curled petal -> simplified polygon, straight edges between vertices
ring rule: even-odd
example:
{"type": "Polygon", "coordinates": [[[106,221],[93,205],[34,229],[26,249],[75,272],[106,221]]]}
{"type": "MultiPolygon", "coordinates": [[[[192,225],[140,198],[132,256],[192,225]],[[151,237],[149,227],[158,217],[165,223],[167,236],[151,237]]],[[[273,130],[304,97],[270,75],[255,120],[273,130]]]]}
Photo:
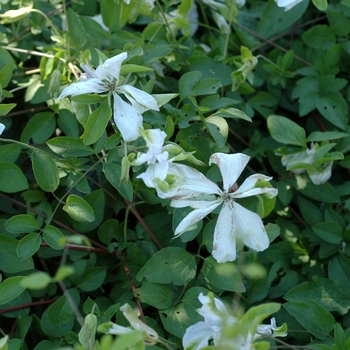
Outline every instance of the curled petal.
{"type": "Polygon", "coordinates": [[[267,181],[269,181],[273,178],[260,174],[255,174],[250,176],[242,183],[242,184],[232,195],[233,198],[243,198],[264,193],[268,193],[271,198],[276,196],[278,193],[277,189],[267,187],[263,187],[261,188],[257,187],[255,188],[256,183],[260,180],[267,181]]]}
{"type": "Polygon", "coordinates": [[[145,112],[145,111],[150,109],[154,110],[159,111],[159,108],[156,100],[149,94],[141,90],[129,85],[123,85],[118,87],[116,90],[119,93],[123,93],[126,97],[131,103],[133,107],[139,111],[141,113],[145,112]]]}
{"type": "Polygon", "coordinates": [[[218,200],[211,202],[207,202],[207,206],[203,208],[199,209],[196,209],[189,213],[180,223],[177,227],[174,234],[177,235],[182,233],[186,231],[189,227],[193,225],[202,219],[207,215],[210,213],[217,207],[221,204],[221,200],[219,198],[218,200]]]}
{"type": "Polygon", "coordinates": [[[67,96],[75,96],[85,94],[95,93],[98,94],[103,93],[107,91],[106,87],[101,80],[97,78],[93,78],[86,81],[78,82],[71,85],[63,89],[63,90],[58,98],[58,100],[59,100],[67,96]]]}
{"type": "Polygon", "coordinates": [[[237,203],[234,203],[234,228],[236,237],[242,240],[245,245],[251,248],[256,251],[262,251],[268,248],[269,244],[269,240],[265,229],[262,221],[258,214],[254,213],[237,203]]]}
{"type": "Polygon", "coordinates": [[[210,324],[203,322],[199,322],[187,328],[185,333],[183,337],[183,346],[185,350],[189,349],[194,350],[199,350],[204,348],[208,346],[209,342],[214,336],[214,332],[210,324]]]}
{"type": "Polygon", "coordinates": [[[250,157],[246,155],[239,153],[235,154],[231,154],[215,153],[210,158],[209,165],[213,164],[211,163],[217,164],[221,172],[223,180],[223,187],[225,191],[228,191],[233,184],[235,183],[249,161],[250,157]]]}
{"type": "Polygon", "coordinates": [[[122,53],[117,55],[113,57],[108,59],[101,65],[96,69],[96,73],[103,79],[105,79],[109,81],[110,82],[114,81],[116,85],[119,83],[120,71],[122,62],[127,58],[127,54],[128,53],[124,52],[122,53]]]}
{"type": "Polygon", "coordinates": [[[229,261],[234,261],[236,258],[236,234],[235,229],[236,225],[235,221],[236,217],[235,209],[233,201],[225,202],[219,215],[215,229],[214,234],[213,248],[212,255],[219,263],[223,263],[229,261]]]}
{"type": "Polygon", "coordinates": [[[113,113],[114,120],[118,128],[122,135],[123,139],[127,142],[136,140],[140,135],[139,128],[142,128],[142,123],[143,119],[141,114],[133,107],[124,101],[115,93],[113,93],[114,102],[113,113]]]}

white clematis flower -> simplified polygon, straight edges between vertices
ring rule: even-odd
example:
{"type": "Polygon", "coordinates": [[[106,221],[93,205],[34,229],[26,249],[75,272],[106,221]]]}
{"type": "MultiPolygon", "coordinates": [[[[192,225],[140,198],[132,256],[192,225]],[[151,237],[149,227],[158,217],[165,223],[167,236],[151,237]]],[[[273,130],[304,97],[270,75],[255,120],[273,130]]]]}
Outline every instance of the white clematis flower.
{"type": "Polygon", "coordinates": [[[0,136],[2,134],[5,129],[5,125],[1,123],[0,124],[0,136]]]}
{"type": "Polygon", "coordinates": [[[58,98],[61,99],[67,96],[74,96],[92,93],[101,94],[108,93],[113,95],[114,104],[113,105],[113,114],[114,120],[125,141],[135,141],[140,135],[139,129],[142,128],[142,113],[147,110],[151,109],[159,111],[158,103],[151,95],[130,85],[122,85],[118,86],[120,78],[120,71],[122,62],[127,58],[127,53],[124,52],[107,60],[95,70],[88,65],[84,64],[81,65],[85,72],[80,76],[80,81],[69,86],[64,89],[58,98]],[[122,99],[118,94],[123,94],[131,105],[122,99]]]}
{"type": "Polygon", "coordinates": [[[269,240],[262,221],[258,214],[254,213],[237,203],[237,199],[266,193],[270,198],[277,196],[277,189],[266,187],[254,187],[259,180],[269,181],[273,178],[260,174],[256,174],[249,176],[235,192],[231,189],[249,161],[250,157],[241,153],[229,155],[221,153],[216,153],[211,156],[209,164],[217,164],[223,177],[223,190],[199,172],[189,167],[177,169],[178,182],[171,186],[167,193],[163,193],[161,189],[157,189],[158,195],[162,194],[161,198],[172,198],[171,206],[177,208],[190,207],[195,209],[183,219],[175,230],[175,236],[182,233],[210,213],[221,204],[223,205],[217,221],[215,229],[212,256],[220,263],[236,260],[236,239],[240,239],[245,245],[257,251],[264,251],[269,245],[269,240]],[[211,200],[198,199],[199,196],[218,195],[211,200]]]}
{"type": "MultiPolygon", "coordinates": [[[[183,338],[183,346],[185,350],[199,350],[207,347],[212,339],[213,341],[213,345],[224,346],[221,342],[221,335],[224,327],[232,326],[241,322],[236,317],[232,315],[232,311],[226,307],[222,301],[214,297],[213,293],[209,293],[206,297],[201,292],[198,297],[203,306],[196,311],[205,319],[187,328],[183,338]]],[[[248,333],[248,337],[238,334],[226,344],[228,349],[246,350],[251,349],[250,345],[255,341],[263,336],[277,336],[282,337],[287,335],[286,330],[286,326],[277,327],[275,318],[272,318],[270,325],[261,324],[257,326],[256,333],[252,334],[248,333]]]]}
{"type": "Polygon", "coordinates": [[[303,1],[304,0],[274,0],[277,2],[277,6],[280,7],[284,7],[285,9],[286,12],[295,6],[299,3],[303,1]]]}

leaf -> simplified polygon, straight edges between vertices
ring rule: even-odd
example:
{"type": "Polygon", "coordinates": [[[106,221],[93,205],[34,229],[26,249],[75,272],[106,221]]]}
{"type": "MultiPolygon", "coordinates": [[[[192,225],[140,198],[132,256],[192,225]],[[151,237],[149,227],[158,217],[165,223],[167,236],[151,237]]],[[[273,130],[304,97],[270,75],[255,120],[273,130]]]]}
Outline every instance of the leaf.
{"type": "Polygon", "coordinates": [[[84,145],[82,140],[71,137],[65,136],[62,136],[50,139],[47,143],[51,150],[57,154],[68,156],[85,156],[89,155],[94,154],[94,150],[90,147],[86,145],[84,145]]]}
{"type": "Polygon", "coordinates": [[[18,244],[17,250],[17,254],[20,260],[24,260],[31,257],[32,256],[39,250],[42,240],[41,235],[35,232],[32,232],[21,239],[18,244]]]}
{"type": "Polygon", "coordinates": [[[23,278],[20,282],[21,286],[27,288],[25,289],[38,290],[44,289],[52,282],[52,278],[45,272],[39,271],[31,274],[23,278]]]}
{"type": "Polygon", "coordinates": [[[60,250],[64,248],[66,243],[66,239],[65,237],[59,229],[51,225],[48,225],[44,227],[43,232],[43,238],[46,243],[52,248],[56,250],[60,250]]]}
{"type": "Polygon", "coordinates": [[[66,297],[67,296],[62,296],[56,300],[48,309],[48,313],[47,315],[49,319],[52,324],[57,325],[64,324],[70,321],[71,319],[74,315],[72,308],[69,303],[66,297]]]}
{"type": "Polygon", "coordinates": [[[100,139],[104,132],[112,115],[112,111],[108,103],[106,102],[99,107],[91,113],[87,121],[83,138],[84,145],[89,145],[94,143],[100,139]]]}
{"type": "Polygon", "coordinates": [[[13,103],[9,104],[0,104],[0,116],[3,116],[7,114],[15,107],[16,107],[17,104],[13,103]]]}
{"type": "Polygon", "coordinates": [[[10,277],[4,280],[0,285],[0,305],[6,304],[17,297],[18,296],[26,289],[20,285],[20,281],[21,281],[23,277],[21,276],[13,276],[15,277],[10,277]]]}
{"type": "Polygon", "coordinates": [[[86,292],[94,291],[98,289],[102,284],[106,276],[106,268],[102,267],[93,267],[86,269],[82,276],[79,279],[79,283],[78,281],[77,287],[86,292]]]}
{"type": "Polygon", "coordinates": [[[327,10],[328,4],[327,0],[312,0],[313,4],[320,10],[323,11],[327,10]]]}
{"type": "Polygon", "coordinates": [[[93,210],[89,204],[82,198],[76,195],[69,195],[66,200],[66,204],[63,206],[63,210],[67,212],[74,220],[81,222],[93,222],[95,219],[95,215],[93,210]]]}
{"type": "Polygon", "coordinates": [[[41,152],[34,151],[32,159],[33,169],[34,175],[37,182],[40,187],[46,192],[54,192],[58,188],[59,184],[59,175],[58,168],[55,162],[51,156],[45,153],[41,152]]]}
{"type": "Polygon", "coordinates": [[[212,284],[216,287],[220,289],[225,291],[240,292],[244,292],[245,288],[241,278],[241,276],[235,265],[231,262],[221,263],[217,263],[213,257],[209,255],[209,257],[205,259],[202,270],[207,281],[212,284]]]}
{"type": "Polygon", "coordinates": [[[5,224],[6,230],[12,233],[27,233],[41,229],[37,221],[31,215],[27,214],[20,214],[18,215],[12,216],[5,224]]]}
{"type": "Polygon", "coordinates": [[[350,259],[343,254],[339,253],[331,258],[328,265],[328,274],[330,279],[333,280],[337,281],[345,285],[346,286],[346,290],[350,290],[350,259]]]}
{"type": "Polygon", "coordinates": [[[214,116],[218,116],[226,118],[238,119],[242,119],[249,122],[252,122],[252,119],[246,115],[243,111],[235,108],[228,108],[226,109],[222,109],[212,115],[214,116]]]}
{"type": "Polygon", "coordinates": [[[327,222],[320,222],[313,226],[312,227],[313,231],[321,238],[325,241],[334,244],[338,244],[342,242],[342,229],[340,225],[335,222],[329,221],[325,221],[327,222]]]}
{"type": "Polygon", "coordinates": [[[313,335],[319,339],[324,340],[329,334],[333,329],[335,325],[335,320],[332,314],[324,308],[319,304],[313,300],[308,300],[305,302],[288,302],[283,305],[289,313],[295,317],[302,326],[306,329],[313,335]]]}
{"type": "Polygon", "coordinates": [[[141,287],[137,289],[137,295],[141,302],[145,303],[156,308],[160,310],[170,308],[173,303],[173,291],[169,285],[149,283],[148,281],[143,282],[141,287]]]}
{"type": "Polygon", "coordinates": [[[333,187],[329,182],[327,182],[321,185],[316,185],[311,182],[303,183],[300,181],[297,185],[296,187],[298,191],[299,191],[306,196],[321,202],[330,203],[338,203],[340,199],[339,196],[333,187]]]}
{"type": "Polygon", "coordinates": [[[54,132],[56,127],[56,121],[54,115],[54,113],[50,112],[41,112],[33,116],[26,125],[23,130],[20,139],[20,141],[28,144],[31,138],[36,143],[42,143],[48,140],[54,132]]]}
{"type": "Polygon", "coordinates": [[[331,47],[336,44],[336,36],[332,29],[327,25],[315,25],[308,29],[302,36],[302,38],[307,45],[313,48],[321,48],[325,50],[329,49],[331,47]]]}
{"type": "Polygon", "coordinates": [[[307,137],[306,141],[309,142],[313,142],[328,141],[343,138],[349,136],[348,134],[340,132],[324,132],[314,131],[307,137]]]}
{"type": "Polygon", "coordinates": [[[271,135],[275,140],[284,144],[288,144],[306,147],[306,135],[305,130],[294,122],[284,117],[276,115],[270,115],[267,119],[267,124],[269,131],[271,135]]]}
{"type": "Polygon", "coordinates": [[[28,182],[26,178],[20,168],[16,165],[12,163],[8,162],[0,162],[0,191],[7,193],[13,193],[22,191],[28,189],[28,182]]]}
{"type": "Polygon", "coordinates": [[[321,277],[314,277],[312,282],[305,282],[298,285],[284,296],[284,300],[291,301],[306,302],[309,300],[313,300],[329,311],[335,311],[342,315],[346,314],[350,307],[350,291],[340,282],[321,277]]]}
{"type": "Polygon", "coordinates": [[[152,256],[140,271],[136,277],[139,282],[145,277],[149,282],[154,283],[167,284],[172,283],[175,285],[180,286],[186,284],[194,278],[196,273],[196,265],[195,258],[185,250],[183,248],[170,246],[159,251],[152,256]]]}

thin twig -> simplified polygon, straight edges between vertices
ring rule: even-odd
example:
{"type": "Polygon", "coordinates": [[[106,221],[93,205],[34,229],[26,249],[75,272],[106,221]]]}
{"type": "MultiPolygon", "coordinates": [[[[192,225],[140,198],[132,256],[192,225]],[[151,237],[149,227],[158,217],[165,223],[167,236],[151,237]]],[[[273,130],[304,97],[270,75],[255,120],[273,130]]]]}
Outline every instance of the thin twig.
{"type": "Polygon", "coordinates": [[[55,302],[57,300],[55,299],[50,299],[52,300],[47,300],[35,302],[24,304],[8,307],[9,308],[0,309],[0,314],[4,314],[5,313],[14,311],[26,308],[34,307],[34,306],[51,304],[55,302]]]}

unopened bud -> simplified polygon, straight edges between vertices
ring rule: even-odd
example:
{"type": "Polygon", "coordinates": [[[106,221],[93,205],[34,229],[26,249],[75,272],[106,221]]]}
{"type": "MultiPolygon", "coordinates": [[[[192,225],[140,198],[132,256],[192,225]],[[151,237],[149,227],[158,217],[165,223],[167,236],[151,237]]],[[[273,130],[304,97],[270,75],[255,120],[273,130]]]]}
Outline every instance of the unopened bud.
{"type": "Polygon", "coordinates": [[[7,11],[3,14],[0,15],[0,19],[1,17],[2,19],[1,23],[3,24],[8,23],[12,23],[20,20],[24,18],[31,12],[32,8],[31,4],[30,6],[25,7],[15,10],[11,10],[7,11]]]}
{"type": "Polygon", "coordinates": [[[61,74],[59,69],[55,69],[52,73],[50,79],[50,81],[48,91],[49,92],[51,96],[56,98],[58,96],[60,84],[60,80],[61,74]]]}

